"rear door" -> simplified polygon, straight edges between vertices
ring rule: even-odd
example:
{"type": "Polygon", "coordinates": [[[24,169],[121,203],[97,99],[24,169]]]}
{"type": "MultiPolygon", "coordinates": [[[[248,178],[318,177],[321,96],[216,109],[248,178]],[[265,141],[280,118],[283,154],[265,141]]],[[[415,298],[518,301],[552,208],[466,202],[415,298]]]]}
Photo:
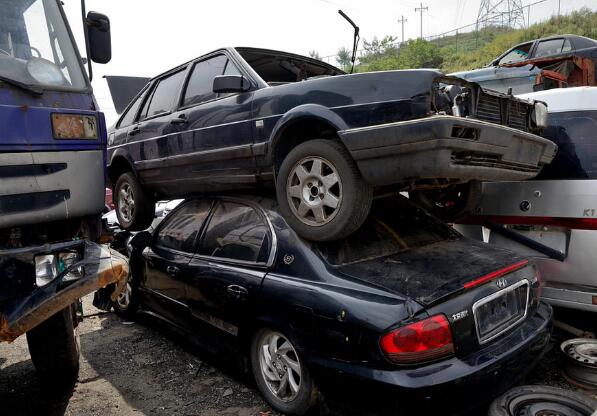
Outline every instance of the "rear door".
{"type": "Polygon", "coordinates": [[[129,141],[129,148],[135,164],[135,168],[142,182],[154,190],[158,190],[163,184],[176,177],[176,172],[171,169],[169,162],[176,152],[172,142],[176,140],[176,135],[179,131],[179,125],[171,123],[173,117],[172,113],[186,73],[186,67],[174,71],[157,80],[147,97],[139,114],[139,122],[129,130],[129,136],[134,136],[129,141]]]}
{"type": "Polygon", "coordinates": [[[194,270],[189,266],[196,240],[209,213],[212,203],[211,199],[196,199],[185,202],[164,219],[154,234],[152,245],[144,251],[145,271],[142,284],[148,304],[161,315],[184,326],[188,323],[188,306],[186,302],[186,281],[194,270]]]}
{"type": "Polygon", "coordinates": [[[195,272],[189,280],[187,290],[189,306],[194,319],[208,324],[218,332],[236,336],[239,330],[250,318],[258,300],[258,294],[265,275],[272,248],[272,234],[266,218],[259,208],[241,202],[222,200],[217,202],[199,245],[198,252],[190,263],[195,272]]]}

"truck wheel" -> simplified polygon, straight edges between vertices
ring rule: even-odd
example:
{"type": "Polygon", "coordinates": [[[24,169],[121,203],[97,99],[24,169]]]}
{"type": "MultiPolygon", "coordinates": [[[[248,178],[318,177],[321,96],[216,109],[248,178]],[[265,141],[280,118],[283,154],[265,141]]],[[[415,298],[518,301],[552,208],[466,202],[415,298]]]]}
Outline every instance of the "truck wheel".
{"type": "Polygon", "coordinates": [[[477,181],[471,181],[470,183],[454,185],[448,187],[439,189],[409,192],[409,198],[413,201],[432,214],[446,222],[453,222],[463,218],[475,212],[481,201],[481,183],[477,181]]]}
{"type": "Polygon", "coordinates": [[[326,241],[340,239],[351,234],[359,228],[365,220],[371,207],[373,192],[372,186],[365,182],[352,158],[342,144],[334,141],[317,139],[302,143],[291,151],[283,161],[278,173],[276,183],[277,200],[280,206],[280,211],[288,223],[300,236],[312,241],[326,241]]]}
{"type": "Polygon", "coordinates": [[[140,231],[149,227],[154,219],[155,211],[155,203],[147,194],[143,189],[137,178],[132,173],[128,172],[123,174],[118,178],[114,190],[115,208],[120,227],[129,231],[140,231]]]}
{"type": "Polygon", "coordinates": [[[29,331],[26,335],[31,359],[39,375],[42,379],[65,384],[71,384],[75,382],[78,376],[80,351],[78,335],[74,327],[73,316],[73,306],[64,309],[29,331]]]}

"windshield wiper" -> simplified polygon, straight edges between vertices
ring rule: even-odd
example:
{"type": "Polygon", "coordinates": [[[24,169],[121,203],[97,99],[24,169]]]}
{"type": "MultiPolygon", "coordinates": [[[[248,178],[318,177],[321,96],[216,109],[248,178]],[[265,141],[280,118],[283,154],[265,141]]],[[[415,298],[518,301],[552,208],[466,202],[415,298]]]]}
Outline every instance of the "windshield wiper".
{"type": "Polygon", "coordinates": [[[43,94],[43,90],[39,87],[34,86],[23,83],[17,80],[12,79],[2,75],[0,75],[0,81],[7,83],[22,89],[26,91],[34,94],[39,95],[43,94]]]}

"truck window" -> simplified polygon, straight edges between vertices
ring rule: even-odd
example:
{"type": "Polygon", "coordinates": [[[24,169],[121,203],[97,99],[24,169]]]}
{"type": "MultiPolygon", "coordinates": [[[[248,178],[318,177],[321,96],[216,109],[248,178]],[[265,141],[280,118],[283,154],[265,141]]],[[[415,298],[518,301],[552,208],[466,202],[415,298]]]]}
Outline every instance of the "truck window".
{"type": "Polygon", "coordinates": [[[182,105],[187,106],[196,104],[216,98],[216,95],[213,91],[213,81],[216,76],[223,74],[227,61],[226,55],[219,55],[218,56],[196,63],[193,69],[186,88],[182,105]]]}
{"type": "Polygon", "coordinates": [[[157,86],[154,88],[152,96],[148,99],[144,108],[143,118],[151,117],[171,111],[176,96],[179,90],[185,74],[185,70],[184,69],[159,80],[157,86]],[[145,106],[147,109],[145,112],[145,106]]]}
{"type": "Polygon", "coordinates": [[[539,42],[535,55],[535,58],[539,58],[558,54],[562,52],[563,45],[565,40],[561,38],[559,39],[555,39],[547,40],[539,42]]]}

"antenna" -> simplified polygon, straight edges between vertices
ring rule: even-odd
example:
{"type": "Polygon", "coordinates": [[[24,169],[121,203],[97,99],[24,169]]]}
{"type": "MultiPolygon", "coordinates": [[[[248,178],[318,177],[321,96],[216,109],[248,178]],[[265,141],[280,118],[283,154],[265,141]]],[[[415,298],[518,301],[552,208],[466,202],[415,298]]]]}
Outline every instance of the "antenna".
{"type": "Polygon", "coordinates": [[[485,27],[492,26],[511,27],[525,27],[524,8],[523,10],[522,0],[481,0],[476,26],[477,31],[485,27]]]}

